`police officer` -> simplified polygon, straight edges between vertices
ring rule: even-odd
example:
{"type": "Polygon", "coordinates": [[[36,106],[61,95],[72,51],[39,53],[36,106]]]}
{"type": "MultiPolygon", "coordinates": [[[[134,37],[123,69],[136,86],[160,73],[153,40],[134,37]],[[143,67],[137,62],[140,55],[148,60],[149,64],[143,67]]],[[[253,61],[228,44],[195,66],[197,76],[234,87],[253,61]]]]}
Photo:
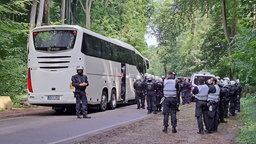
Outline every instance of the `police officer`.
{"type": "Polygon", "coordinates": [[[238,89],[237,93],[238,97],[237,98],[236,109],[239,113],[240,111],[240,101],[242,94],[242,87],[239,81],[239,79],[236,80],[237,91],[238,89]]]}
{"type": "Polygon", "coordinates": [[[193,94],[195,94],[196,100],[196,106],[195,115],[197,119],[198,126],[199,132],[196,133],[200,134],[204,134],[204,129],[203,120],[204,118],[204,123],[206,127],[207,125],[207,118],[206,118],[208,110],[207,105],[207,99],[209,91],[209,87],[205,84],[205,79],[203,77],[199,77],[199,85],[193,88],[193,94]]]}
{"type": "Polygon", "coordinates": [[[234,116],[237,114],[235,113],[236,107],[237,94],[237,90],[238,91],[236,86],[235,85],[235,81],[230,81],[230,88],[229,86],[230,90],[229,92],[230,96],[230,104],[229,111],[232,116],[234,116]]]}
{"type": "Polygon", "coordinates": [[[177,96],[178,84],[175,80],[175,76],[173,72],[168,72],[168,77],[165,81],[164,79],[164,86],[163,91],[165,99],[163,103],[163,112],[164,118],[163,123],[164,127],[163,132],[166,133],[169,125],[168,123],[169,119],[169,115],[171,115],[171,118],[172,132],[175,133],[177,132],[176,128],[177,124],[176,111],[177,113],[177,105],[178,101],[177,96]]]}
{"type": "Polygon", "coordinates": [[[223,84],[226,91],[226,94],[224,98],[225,99],[224,103],[223,107],[224,105],[224,118],[228,118],[229,105],[230,101],[230,82],[229,78],[223,78],[223,84]]]}
{"type": "Polygon", "coordinates": [[[146,86],[145,90],[146,88],[147,98],[147,106],[148,114],[152,113],[153,111],[155,115],[156,113],[157,115],[156,109],[157,111],[156,106],[156,98],[155,93],[156,85],[154,81],[153,80],[152,74],[151,76],[149,73],[145,86],[146,84],[146,86]]]}
{"type": "Polygon", "coordinates": [[[158,78],[156,84],[157,89],[156,90],[156,103],[157,111],[160,112],[161,112],[162,107],[161,100],[163,96],[163,82],[161,78],[158,78]]]}
{"type": "Polygon", "coordinates": [[[220,94],[219,109],[219,119],[220,123],[227,123],[224,118],[225,118],[225,109],[226,101],[228,100],[226,100],[228,96],[228,88],[226,87],[224,87],[223,83],[221,80],[219,84],[220,90],[220,94]]]}
{"type": "Polygon", "coordinates": [[[209,92],[207,100],[208,109],[207,122],[207,131],[205,132],[209,133],[216,132],[218,128],[219,120],[219,102],[220,88],[217,84],[217,79],[215,78],[211,78],[210,81],[209,92]]]}
{"type": "Polygon", "coordinates": [[[138,109],[143,108],[141,109],[145,109],[145,101],[144,88],[145,86],[141,76],[137,76],[136,81],[134,83],[134,87],[136,96],[137,108],[138,109]]]}
{"type": "Polygon", "coordinates": [[[191,99],[191,90],[190,92],[191,88],[191,85],[189,81],[189,79],[185,79],[183,83],[182,84],[182,102],[183,104],[190,103],[191,99]]]}
{"type": "Polygon", "coordinates": [[[86,93],[85,91],[87,86],[89,86],[89,83],[86,75],[83,74],[84,69],[83,66],[78,66],[76,70],[77,70],[77,74],[73,76],[72,77],[72,85],[75,87],[74,96],[76,99],[76,112],[77,118],[79,118],[80,120],[81,116],[80,115],[81,107],[80,103],[82,102],[82,108],[83,118],[92,118],[87,115],[88,114],[87,107],[87,98],[86,93]]]}

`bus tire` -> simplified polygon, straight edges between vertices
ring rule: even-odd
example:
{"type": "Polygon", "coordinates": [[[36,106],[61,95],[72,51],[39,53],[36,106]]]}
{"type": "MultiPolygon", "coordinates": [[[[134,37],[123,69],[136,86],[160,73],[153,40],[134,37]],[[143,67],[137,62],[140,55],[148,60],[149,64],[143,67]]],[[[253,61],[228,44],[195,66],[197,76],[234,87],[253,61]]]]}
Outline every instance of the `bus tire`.
{"type": "Polygon", "coordinates": [[[110,110],[114,110],[115,109],[117,105],[116,94],[116,90],[112,90],[109,104],[108,105],[108,106],[110,110]]]}
{"type": "Polygon", "coordinates": [[[101,98],[101,102],[99,107],[100,111],[105,111],[107,108],[107,92],[105,91],[103,91],[101,98]]]}
{"type": "Polygon", "coordinates": [[[57,114],[61,114],[65,112],[66,108],[64,107],[53,107],[53,109],[57,114]]]}

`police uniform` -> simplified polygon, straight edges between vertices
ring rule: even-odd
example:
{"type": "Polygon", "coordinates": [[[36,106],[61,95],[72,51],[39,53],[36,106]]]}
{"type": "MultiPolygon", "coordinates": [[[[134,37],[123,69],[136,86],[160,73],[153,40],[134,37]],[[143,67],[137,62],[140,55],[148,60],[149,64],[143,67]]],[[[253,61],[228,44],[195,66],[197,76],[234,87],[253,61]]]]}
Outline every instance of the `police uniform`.
{"type": "Polygon", "coordinates": [[[152,113],[154,110],[154,114],[156,114],[156,97],[155,95],[156,85],[155,83],[151,78],[147,80],[145,88],[146,89],[147,97],[147,106],[148,114],[152,113]]]}
{"type": "Polygon", "coordinates": [[[208,133],[215,132],[216,132],[218,128],[219,118],[219,103],[220,87],[217,85],[212,85],[209,90],[209,92],[207,100],[208,109],[207,122],[207,126],[206,126],[208,133]]]}
{"type": "Polygon", "coordinates": [[[242,94],[242,88],[241,84],[237,83],[236,82],[237,89],[237,93],[238,97],[237,98],[236,109],[239,113],[240,111],[240,101],[242,94]]]}
{"type": "Polygon", "coordinates": [[[203,122],[207,127],[206,123],[207,125],[207,118],[206,118],[208,110],[207,103],[207,99],[209,91],[209,87],[205,84],[201,85],[199,85],[194,88],[193,93],[194,95],[195,93],[196,101],[196,105],[195,116],[197,119],[198,127],[199,131],[198,134],[203,134],[204,132],[204,127],[203,122]],[[204,118],[204,123],[203,121],[204,118]]]}
{"type": "Polygon", "coordinates": [[[164,118],[163,123],[164,127],[163,132],[167,133],[167,128],[169,125],[168,123],[169,119],[169,115],[171,115],[171,124],[173,128],[172,131],[174,133],[176,133],[177,120],[176,116],[177,108],[178,101],[177,96],[178,83],[173,79],[167,78],[169,79],[164,80],[164,86],[163,91],[165,99],[163,103],[163,112],[164,118]]]}
{"type": "Polygon", "coordinates": [[[190,90],[191,86],[190,83],[189,83],[185,81],[182,83],[182,102],[183,104],[190,103],[191,99],[191,95],[190,90]]]}
{"type": "Polygon", "coordinates": [[[144,91],[145,87],[144,89],[145,85],[144,82],[141,80],[136,80],[134,83],[134,87],[136,96],[137,108],[138,109],[143,108],[141,109],[145,109],[145,98],[144,91]]]}
{"type": "Polygon", "coordinates": [[[227,99],[228,92],[228,88],[220,86],[220,94],[219,109],[219,121],[222,123],[226,123],[225,119],[224,121],[225,116],[225,112],[226,106],[225,106],[227,99]]]}
{"type": "Polygon", "coordinates": [[[159,111],[160,112],[162,108],[162,104],[160,103],[163,96],[163,82],[159,81],[158,81],[156,85],[157,85],[156,94],[156,103],[157,111],[159,111]]]}
{"type": "Polygon", "coordinates": [[[225,99],[223,107],[224,107],[224,118],[228,118],[229,105],[230,99],[230,86],[228,85],[223,87],[226,89],[226,94],[224,98],[225,99]]]}
{"type": "Polygon", "coordinates": [[[237,90],[235,86],[236,85],[232,85],[231,84],[229,93],[230,95],[230,102],[229,111],[232,116],[235,116],[237,114],[235,113],[236,107],[237,94],[237,90]]]}
{"type": "MultiPolygon", "coordinates": [[[[82,101],[82,108],[83,118],[91,118],[87,116],[88,112],[87,105],[87,100],[86,91],[85,93],[86,88],[89,84],[88,80],[86,75],[81,74],[77,74],[73,76],[72,77],[72,84],[75,88],[74,95],[76,99],[76,114],[78,118],[82,118],[80,116],[81,107],[80,104],[82,101]],[[81,83],[87,83],[87,86],[80,86],[81,83]]],[[[79,68],[76,70],[83,70],[83,68],[79,69],[79,68]]]]}

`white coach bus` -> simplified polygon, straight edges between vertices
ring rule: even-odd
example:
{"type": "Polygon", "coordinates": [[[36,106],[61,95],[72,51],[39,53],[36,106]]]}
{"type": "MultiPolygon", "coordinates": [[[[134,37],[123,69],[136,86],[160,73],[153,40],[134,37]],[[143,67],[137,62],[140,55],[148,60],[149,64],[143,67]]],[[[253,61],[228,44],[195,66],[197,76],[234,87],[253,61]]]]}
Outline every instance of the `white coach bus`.
{"type": "Polygon", "coordinates": [[[88,76],[89,86],[86,91],[89,105],[98,105],[101,111],[106,110],[107,106],[111,109],[115,109],[118,102],[119,103],[126,103],[135,99],[133,83],[137,75],[141,75],[145,73],[149,65],[148,59],[142,56],[135,48],[130,45],[115,39],[111,39],[76,25],[57,25],[55,26],[44,26],[34,28],[30,33],[29,38],[28,61],[28,97],[29,103],[34,105],[51,106],[58,112],[65,110],[63,109],[73,107],[75,103],[75,99],[73,95],[74,88],[71,84],[71,79],[72,75],[76,74],[76,67],[80,65],[85,67],[85,74],[88,76]]]}

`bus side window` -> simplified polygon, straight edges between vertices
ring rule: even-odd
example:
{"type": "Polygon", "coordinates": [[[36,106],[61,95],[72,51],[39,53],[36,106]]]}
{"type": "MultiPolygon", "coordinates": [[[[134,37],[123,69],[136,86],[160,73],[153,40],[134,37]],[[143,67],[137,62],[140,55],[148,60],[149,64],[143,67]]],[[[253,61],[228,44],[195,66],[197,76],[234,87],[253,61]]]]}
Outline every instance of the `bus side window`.
{"type": "Polygon", "coordinates": [[[86,38],[86,34],[83,34],[82,46],[81,47],[81,52],[85,54],[88,54],[87,49],[86,38]]]}

